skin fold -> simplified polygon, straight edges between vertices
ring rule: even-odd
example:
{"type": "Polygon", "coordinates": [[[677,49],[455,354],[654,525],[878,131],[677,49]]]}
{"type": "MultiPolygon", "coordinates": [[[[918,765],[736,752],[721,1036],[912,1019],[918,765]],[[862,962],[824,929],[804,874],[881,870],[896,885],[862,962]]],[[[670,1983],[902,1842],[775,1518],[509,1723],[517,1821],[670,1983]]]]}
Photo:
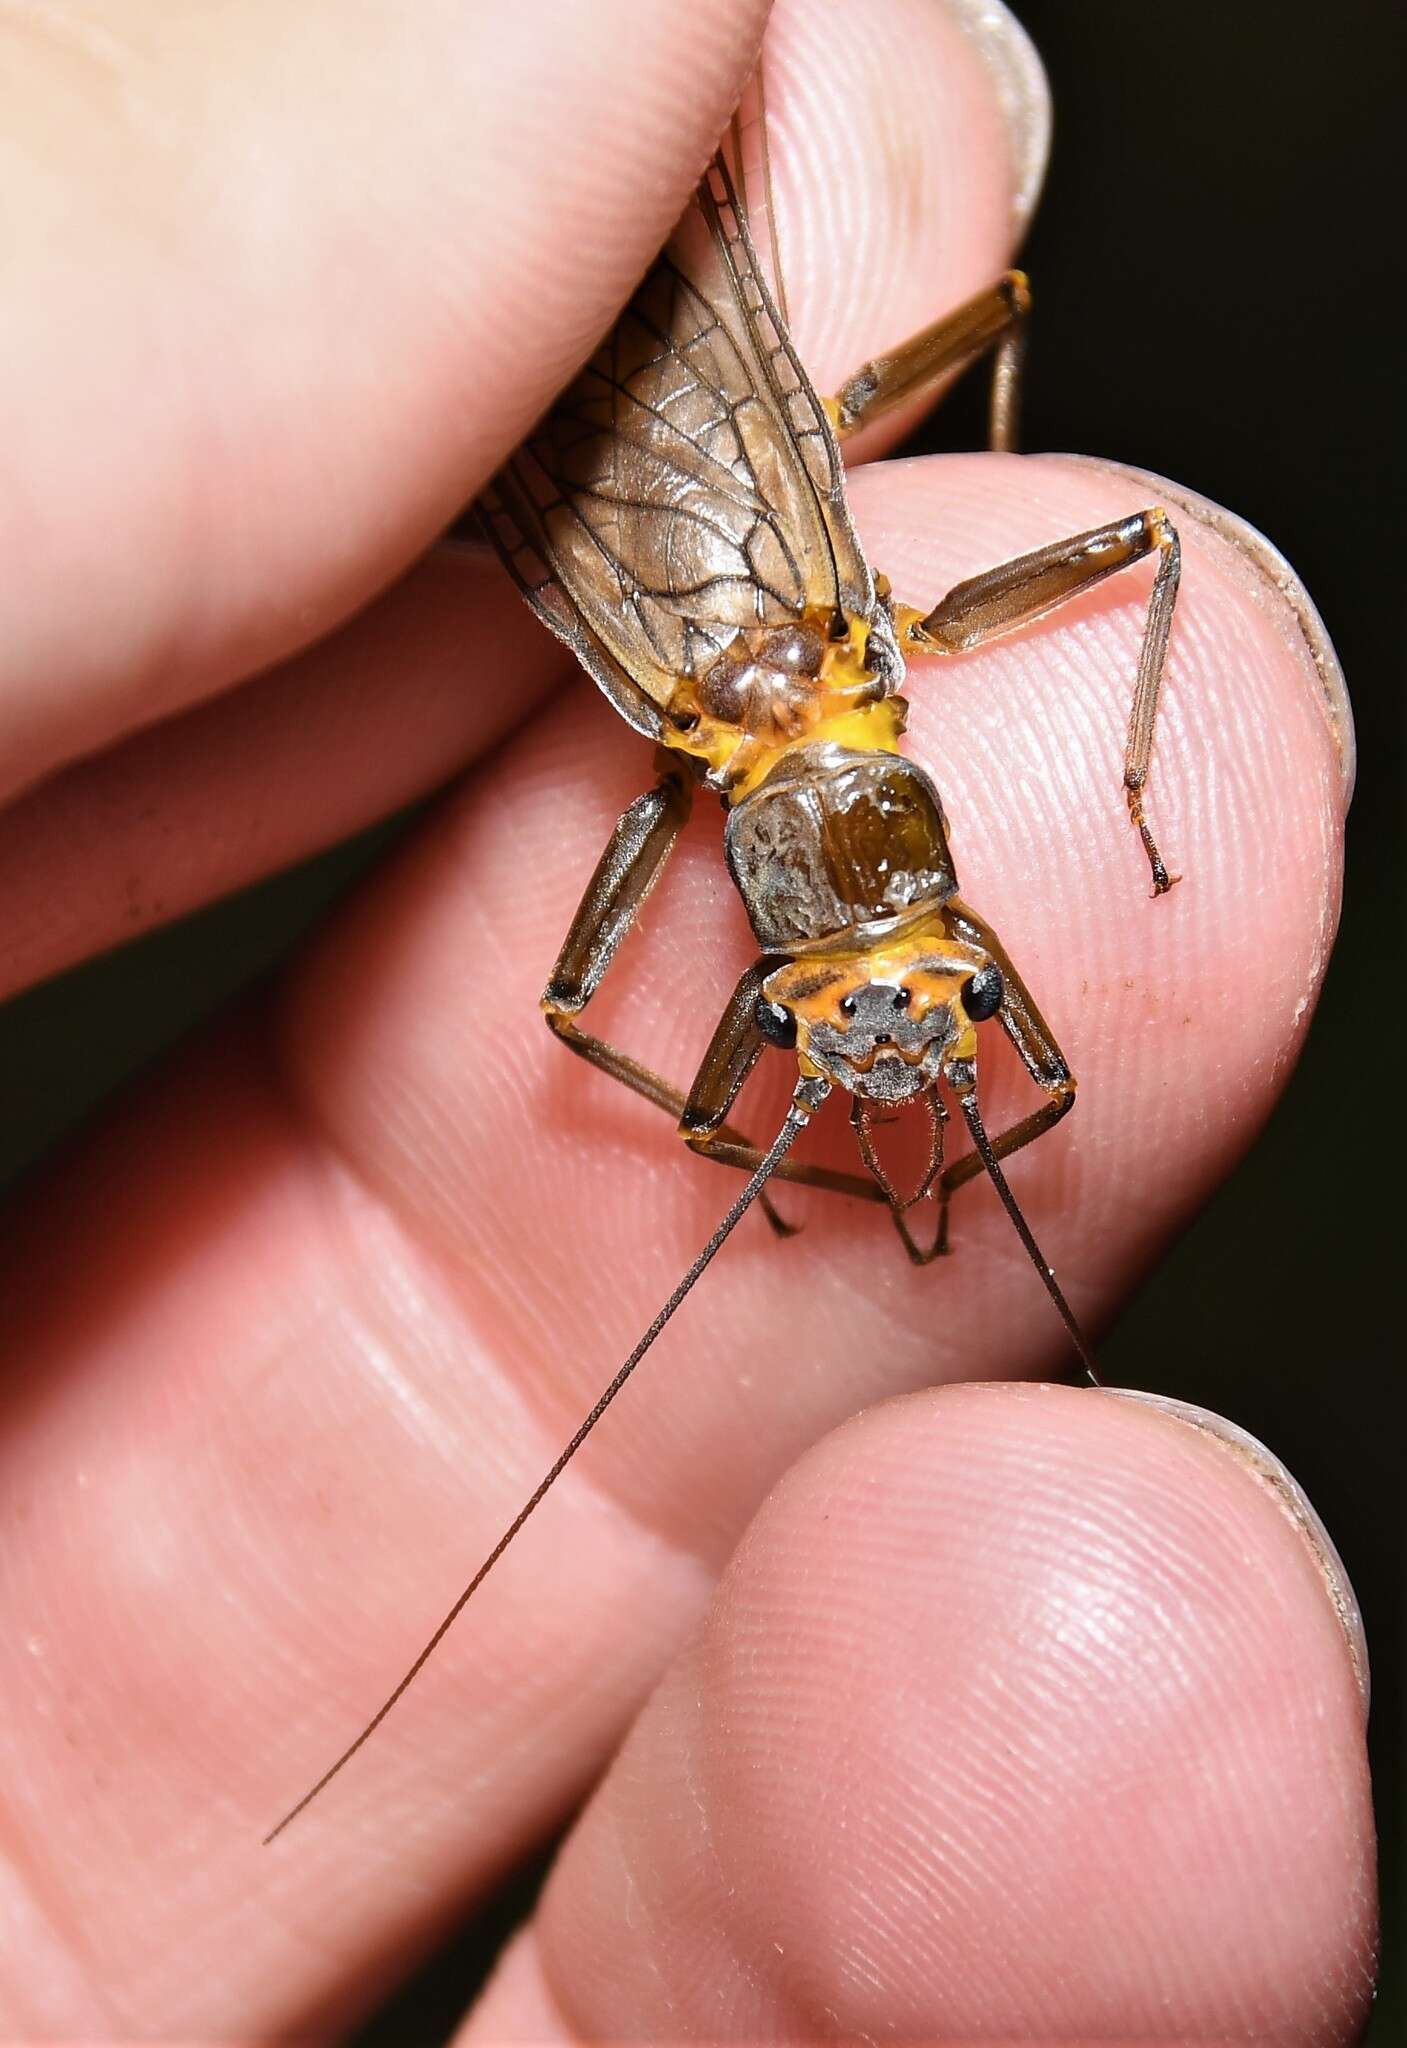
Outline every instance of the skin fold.
{"type": "MultiPolygon", "coordinates": [[[[385,1694],[714,1226],[737,1182],[687,1155],[659,1114],[563,1057],[536,1001],[596,853],[651,762],[484,556],[431,544],[605,328],[685,199],[756,54],[762,5],[306,6],[206,10],[179,39],[155,4],[10,25],[24,118],[6,126],[5,560],[0,659],[0,964],[14,990],[454,781],[403,847],[266,990],[143,1084],[9,1206],[0,1238],[8,1359],[0,1411],[5,1792],[0,2030],[15,2037],[307,2038],[343,2029],[528,1848],[590,1796],[546,1893],[468,2026],[470,2039],[1351,2040],[1370,1986],[1374,1906],[1361,1687],[1321,1539],[1243,1452],[1168,1412],[1031,1382],[1067,1372],[1062,1333],[989,1189],[961,1191],[950,1261],[911,1271],[878,1210],[788,1188],[789,1243],[751,1217],[584,1455],[372,1746],[272,1851],[258,1840],[385,1694]]],[[[1149,803],[1182,884],[1155,904],[1118,785],[1144,571],[971,658],[913,665],[911,747],[943,791],[963,890],[1018,960],[1080,1077],[1076,1111],[1012,1167],[1012,1184],[1083,1322],[1097,1332],[1262,1126],[1305,1031],[1337,918],[1347,736],[1292,605],[1232,532],[1180,511],[1186,568],[1149,803]]],[[[846,63],[816,61],[836,11],[786,0],[770,26],[768,86],[794,334],[820,388],[987,281],[1010,258],[1016,169],[994,79],[959,18],[931,0],[849,7],[846,63]]],[[[852,502],[869,556],[911,603],[1022,549],[1159,500],[1155,482],[1068,459],[967,456],[864,466],[852,502]]],[[[686,1084],[751,944],[720,861],[718,810],[704,802],[591,1020],[686,1084]]],[[[988,1126],[1029,1102],[1014,1057],[980,1036],[988,1126]]],[[[782,1058],[742,1098],[749,1129],[770,1137],[785,1095],[782,1058]]],[[[840,1116],[805,1142],[849,1163],[840,1116]]]]}

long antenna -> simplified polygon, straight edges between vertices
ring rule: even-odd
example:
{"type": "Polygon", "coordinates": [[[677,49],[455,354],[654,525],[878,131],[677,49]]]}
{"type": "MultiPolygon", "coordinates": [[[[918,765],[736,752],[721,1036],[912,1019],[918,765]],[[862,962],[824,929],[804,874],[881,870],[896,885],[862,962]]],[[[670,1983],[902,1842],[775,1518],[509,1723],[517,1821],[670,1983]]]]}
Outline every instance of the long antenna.
{"type": "Polygon", "coordinates": [[[751,1204],[760,1194],[829,1088],[823,1082],[801,1081],[778,1135],[713,1234],[535,1490],[530,1495],[397,1685],[343,1753],[263,1839],[264,1847],[273,1842],[330,1783],[373,1734],[408,1689],[472,1597],[579,1450],[751,1204]]]}
{"type": "Polygon", "coordinates": [[[1015,1228],[1055,1306],[1078,1353],[1090,1384],[1097,1387],[1102,1384],[1092,1351],[1051,1269],[1043,1256],[1006,1180],[982,1121],[974,1090],[955,1091],[978,1153],[1015,1228]]]}

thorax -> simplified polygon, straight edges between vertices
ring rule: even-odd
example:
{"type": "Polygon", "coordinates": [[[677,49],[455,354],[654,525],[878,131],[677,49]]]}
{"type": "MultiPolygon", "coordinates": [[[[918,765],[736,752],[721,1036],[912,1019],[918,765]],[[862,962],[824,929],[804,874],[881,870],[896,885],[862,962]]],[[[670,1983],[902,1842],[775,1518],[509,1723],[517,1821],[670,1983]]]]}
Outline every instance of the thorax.
{"type": "Polygon", "coordinates": [[[864,752],[894,753],[906,722],[907,705],[898,692],[905,670],[887,604],[881,602],[870,618],[808,614],[792,623],[743,630],[703,674],[681,681],[666,710],[661,740],[667,749],[685,757],[729,806],[738,806],[800,751],[826,745],[864,752]]]}
{"type": "Polygon", "coordinates": [[[853,749],[828,738],[786,750],[764,779],[731,807],[724,839],[728,862],[761,948],[767,952],[793,955],[814,950],[868,948],[915,920],[936,911],[957,889],[941,802],[933,782],[918,765],[890,748],[853,749]]]}

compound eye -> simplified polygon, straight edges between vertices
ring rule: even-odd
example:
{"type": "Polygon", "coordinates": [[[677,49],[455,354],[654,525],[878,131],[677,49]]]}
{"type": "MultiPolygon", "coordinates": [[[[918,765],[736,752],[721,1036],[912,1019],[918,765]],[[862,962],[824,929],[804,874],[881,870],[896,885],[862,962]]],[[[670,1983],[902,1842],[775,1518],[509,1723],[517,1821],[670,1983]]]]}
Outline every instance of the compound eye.
{"type": "Polygon", "coordinates": [[[759,997],[755,1006],[755,1020],[762,1035],[772,1044],[787,1049],[795,1047],[797,1040],[797,1020],[795,1014],[784,1006],[759,997]]]}
{"type": "Polygon", "coordinates": [[[970,978],[963,989],[963,1004],[969,1019],[975,1023],[990,1019],[1000,1008],[1004,993],[1003,976],[995,963],[989,962],[970,978]]]}

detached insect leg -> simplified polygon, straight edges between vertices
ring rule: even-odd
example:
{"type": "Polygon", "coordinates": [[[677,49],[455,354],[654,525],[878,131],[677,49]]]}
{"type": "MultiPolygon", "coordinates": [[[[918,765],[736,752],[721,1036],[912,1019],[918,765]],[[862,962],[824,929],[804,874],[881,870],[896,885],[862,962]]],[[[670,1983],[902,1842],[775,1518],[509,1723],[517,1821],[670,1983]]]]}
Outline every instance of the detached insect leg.
{"type": "Polygon", "coordinates": [[[924,618],[909,625],[905,638],[907,647],[918,653],[949,654],[965,652],[1028,624],[1111,575],[1156,553],[1158,565],[1148,607],[1126,742],[1124,781],[1130,815],[1150,862],[1155,895],[1165,893],[1179,877],[1168,873],[1145,817],[1144,802],[1171,623],[1180,576],[1180,543],[1175,529],[1161,508],[1153,508],[1048,545],[956,584],[924,618]]]}
{"type": "Polygon", "coordinates": [[[961,373],[989,350],[994,352],[988,438],[993,451],[1013,451],[1016,445],[1021,360],[1024,352],[1025,325],[1030,306],[1029,284],[1023,273],[1011,270],[993,285],[886,354],[873,358],[845,381],[836,397],[826,403],[838,436],[843,439],[950,375],[961,373]]]}

